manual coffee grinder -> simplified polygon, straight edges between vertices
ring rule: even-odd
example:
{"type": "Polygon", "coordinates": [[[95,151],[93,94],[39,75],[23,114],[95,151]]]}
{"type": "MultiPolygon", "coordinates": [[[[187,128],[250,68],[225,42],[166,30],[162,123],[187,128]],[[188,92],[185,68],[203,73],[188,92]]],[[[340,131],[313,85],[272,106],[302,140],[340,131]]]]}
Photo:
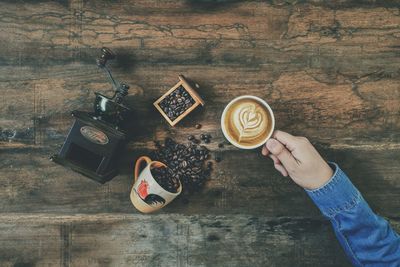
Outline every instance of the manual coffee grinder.
{"type": "Polygon", "coordinates": [[[123,104],[123,99],[128,93],[129,86],[125,84],[115,81],[110,71],[106,65],[107,61],[115,58],[115,54],[110,49],[103,47],[101,50],[102,54],[97,61],[97,66],[105,72],[114,89],[114,95],[110,98],[103,95],[97,92],[95,93],[94,112],[74,111],[71,113],[75,120],[58,155],[53,155],[50,159],[55,162],[82,174],[98,182],[103,183],[107,182],[117,175],[117,160],[126,139],[126,133],[124,129],[130,109],[123,104]]]}

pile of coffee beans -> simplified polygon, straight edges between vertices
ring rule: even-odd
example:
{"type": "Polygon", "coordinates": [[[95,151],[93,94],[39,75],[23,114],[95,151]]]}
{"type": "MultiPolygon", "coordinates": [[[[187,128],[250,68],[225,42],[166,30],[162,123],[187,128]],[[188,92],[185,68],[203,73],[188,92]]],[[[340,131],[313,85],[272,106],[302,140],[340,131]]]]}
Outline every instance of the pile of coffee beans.
{"type": "Polygon", "coordinates": [[[203,186],[205,182],[209,177],[212,169],[212,162],[208,160],[210,156],[210,151],[204,146],[194,142],[191,142],[187,144],[181,144],[176,142],[170,138],[166,138],[163,145],[159,142],[155,142],[157,150],[152,153],[151,157],[166,164],[173,172],[173,177],[179,179],[182,184],[184,193],[188,193],[200,190],[203,186]]]}
{"type": "Polygon", "coordinates": [[[174,193],[178,192],[179,187],[180,185],[179,181],[177,177],[173,175],[173,171],[169,168],[162,166],[163,167],[153,168],[151,170],[152,175],[159,185],[164,189],[169,192],[174,193]]]}
{"type": "Polygon", "coordinates": [[[183,86],[179,86],[179,87],[175,89],[172,93],[165,97],[159,104],[160,107],[169,118],[172,122],[173,121],[188,109],[195,103],[195,101],[191,96],[185,89],[183,86]]]}

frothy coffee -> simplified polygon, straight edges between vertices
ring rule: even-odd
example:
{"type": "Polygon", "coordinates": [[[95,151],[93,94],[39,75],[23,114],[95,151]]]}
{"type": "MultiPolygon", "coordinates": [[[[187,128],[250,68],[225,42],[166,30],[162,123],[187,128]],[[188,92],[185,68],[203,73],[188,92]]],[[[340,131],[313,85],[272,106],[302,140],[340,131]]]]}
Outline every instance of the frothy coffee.
{"type": "Polygon", "coordinates": [[[262,144],[269,135],[272,129],[273,124],[270,112],[267,107],[255,99],[251,98],[243,98],[233,102],[227,109],[223,121],[223,125],[226,134],[234,141],[238,144],[245,147],[253,147],[262,144]]]}

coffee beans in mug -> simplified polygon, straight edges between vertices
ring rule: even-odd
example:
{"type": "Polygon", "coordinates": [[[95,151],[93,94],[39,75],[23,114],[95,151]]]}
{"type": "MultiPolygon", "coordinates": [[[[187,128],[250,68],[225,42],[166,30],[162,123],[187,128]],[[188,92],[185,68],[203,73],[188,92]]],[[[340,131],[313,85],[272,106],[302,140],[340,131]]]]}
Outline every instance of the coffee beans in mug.
{"type": "Polygon", "coordinates": [[[157,142],[156,143],[157,150],[152,152],[152,158],[153,158],[164,163],[171,168],[174,177],[180,180],[182,184],[184,193],[186,193],[200,190],[210,175],[212,167],[209,163],[207,166],[206,162],[209,157],[210,151],[205,146],[192,142],[185,144],[181,144],[176,142],[170,138],[166,138],[164,144],[157,142]]]}
{"type": "Polygon", "coordinates": [[[171,169],[164,166],[159,167],[151,169],[151,173],[153,177],[161,187],[168,191],[168,192],[175,193],[177,192],[180,185],[179,182],[178,178],[173,175],[173,171],[171,169]]]}

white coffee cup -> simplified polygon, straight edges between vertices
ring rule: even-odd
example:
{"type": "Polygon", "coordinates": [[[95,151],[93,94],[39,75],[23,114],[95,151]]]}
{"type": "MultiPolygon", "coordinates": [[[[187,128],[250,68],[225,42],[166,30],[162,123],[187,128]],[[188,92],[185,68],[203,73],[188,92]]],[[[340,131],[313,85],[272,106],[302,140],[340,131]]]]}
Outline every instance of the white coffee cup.
{"type": "Polygon", "coordinates": [[[221,128],[224,135],[227,140],[233,145],[241,149],[253,149],[257,148],[261,146],[272,136],[275,126],[275,120],[273,112],[271,108],[266,101],[258,97],[250,95],[244,95],[235,98],[229,102],[227,106],[225,107],[221,117],[221,128]],[[267,109],[270,115],[271,119],[271,127],[270,131],[266,137],[261,141],[258,143],[251,146],[245,146],[240,144],[231,138],[227,132],[226,128],[225,127],[225,120],[226,114],[229,109],[233,104],[242,99],[251,99],[256,101],[267,109]]]}

